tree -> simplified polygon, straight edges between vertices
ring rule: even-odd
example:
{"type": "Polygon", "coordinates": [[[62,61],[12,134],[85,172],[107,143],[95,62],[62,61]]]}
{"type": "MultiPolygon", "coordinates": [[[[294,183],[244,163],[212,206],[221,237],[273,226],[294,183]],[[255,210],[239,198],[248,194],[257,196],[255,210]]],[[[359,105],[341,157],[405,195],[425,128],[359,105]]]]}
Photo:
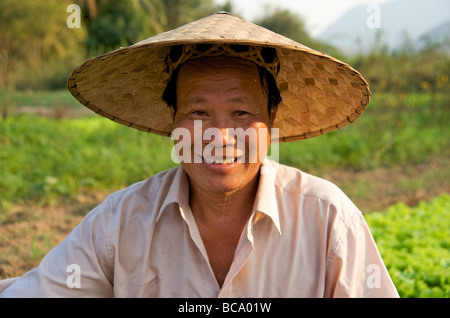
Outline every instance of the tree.
{"type": "Polygon", "coordinates": [[[178,27],[182,25],[204,17],[217,11],[221,10],[222,7],[215,5],[212,0],[165,0],[164,3],[165,11],[167,15],[167,22],[166,29],[169,30],[178,27]]]}
{"type": "Polygon", "coordinates": [[[304,20],[300,16],[290,12],[288,9],[284,9],[278,8],[274,10],[267,6],[266,15],[259,19],[255,23],[262,26],[275,32],[283,35],[291,39],[300,43],[308,43],[313,41],[306,30],[304,20]]]}
{"type": "Polygon", "coordinates": [[[96,9],[98,9],[96,16],[89,21],[88,26],[88,34],[87,45],[88,49],[96,54],[100,51],[104,52],[115,49],[121,46],[127,46],[155,34],[163,31],[166,21],[164,7],[161,0],[106,0],[97,3],[96,9]]]}
{"type": "Polygon", "coordinates": [[[232,6],[230,1],[221,6],[217,5],[211,0],[78,0],[78,4],[82,7],[85,19],[88,25],[88,35],[87,46],[92,55],[105,52],[122,46],[126,46],[154,35],[177,27],[208,15],[216,11],[225,10],[232,11],[232,6]]]}
{"type": "Polygon", "coordinates": [[[68,29],[66,22],[68,15],[65,11],[70,1],[21,0],[22,1],[8,0],[0,0],[0,87],[8,87],[37,85],[57,73],[67,75],[68,69],[75,66],[79,61],[80,56],[84,56],[84,49],[85,29],[68,29]],[[53,68],[56,60],[60,65],[58,69],[53,68]]]}
{"type": "Polygon", "coordinates": [[[85,13],[85,18],[90,21],[94,20],[96,18],[97,14],[98,3],[96,3],[102,0],[78,0],[77,2],[78,4],[82,9],[85,13]]]}
{"type": "Polygon", "coordinates": [[[274,10],[271,6],[266,6],[265,15],[255,21],[255,24],[259,25],[289,38],[313,49],[330,54],[334,56],[338,56],[342,55],[336,50],[338,49],[312,38],[307,31],[305,26],[305,22],[301,16],[291,12],[287,9],[275,8],[274,10]]]}

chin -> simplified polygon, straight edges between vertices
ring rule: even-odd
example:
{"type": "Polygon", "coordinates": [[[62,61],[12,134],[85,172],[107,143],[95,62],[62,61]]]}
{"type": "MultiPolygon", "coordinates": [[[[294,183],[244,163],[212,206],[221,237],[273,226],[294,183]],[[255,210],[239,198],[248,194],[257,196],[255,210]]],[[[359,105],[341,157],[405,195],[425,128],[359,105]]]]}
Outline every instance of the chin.
{"type": "Polygon", "coordinates": [[[237,180],[236,179],[238,178],[230,177],[234,180],[212,180],[209,182],[204,182],[202,185],[203,190],[210,192],[221,193],[232,193],[240,189],[245,185],[243,184],[237,180]]]}

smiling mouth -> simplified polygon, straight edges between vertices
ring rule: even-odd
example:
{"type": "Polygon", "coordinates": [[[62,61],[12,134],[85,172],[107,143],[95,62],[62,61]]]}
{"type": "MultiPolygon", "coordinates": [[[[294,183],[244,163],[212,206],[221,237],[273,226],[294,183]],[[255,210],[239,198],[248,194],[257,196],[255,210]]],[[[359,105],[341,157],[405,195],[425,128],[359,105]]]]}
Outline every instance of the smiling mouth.
{"type": "Polygon", "coordinates": [[[239,157],[235,158],[225,158],[221,159],[211,158],[207,158],[202,156],[202,158],[206,163],[211,164],[230,164],[234,163],[238,161],[239,157]]]}

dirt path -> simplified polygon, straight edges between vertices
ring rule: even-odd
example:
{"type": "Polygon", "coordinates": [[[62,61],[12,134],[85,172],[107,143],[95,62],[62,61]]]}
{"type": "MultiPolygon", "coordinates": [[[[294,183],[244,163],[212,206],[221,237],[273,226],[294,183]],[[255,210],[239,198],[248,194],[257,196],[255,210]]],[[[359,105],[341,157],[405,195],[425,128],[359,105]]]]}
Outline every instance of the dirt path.
{"type": "Polygon", "coordinates": [[[345,192],[360,209],[364,213],[376,211],[382,211],[389,206],[399,202],[403,202],[410,206],[416,206],[420,200],[428,201],[440,194],[445,193],[450,193],[450,170],[448,164],[450,158],[440,157],[431,158],[429,162],[412,166],[400,166],[389,168],[380,168],[370,171],[352,171],[337,168],[327,172],[323,172],[322,177],[335,183],[345,192]]]}

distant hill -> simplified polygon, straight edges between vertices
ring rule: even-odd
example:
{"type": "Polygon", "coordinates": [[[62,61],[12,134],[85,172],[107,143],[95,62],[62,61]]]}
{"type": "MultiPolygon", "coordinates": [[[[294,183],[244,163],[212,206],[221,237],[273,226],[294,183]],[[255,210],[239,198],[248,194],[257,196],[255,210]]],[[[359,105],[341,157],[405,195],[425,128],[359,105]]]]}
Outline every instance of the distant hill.
{"type": "Polygon", "coordinates": [[[443,41],[446,39],[450,39],[450,20],[448,21],[443,23],[439,25],[421,36],[428,38],[433,41],[443,41]]]}
{"type": "Polygon", "coordinates": [[[426,35],[439,39],[450,38],[450,0],[398,0],[389,2],[373,7],[366,5],[357,7],[347,12],[339,19],[322,32],[318,37],[318,39],[335,46],[348,54],[360,52],[365,52],[376,45],[386,45],[389,50],[397,48],[404,43],[406,39],[415,43],[422,37],[426,35]],[[377,21],[375,15],[379,13],[379,25],[375,25],[377,21]]]}

